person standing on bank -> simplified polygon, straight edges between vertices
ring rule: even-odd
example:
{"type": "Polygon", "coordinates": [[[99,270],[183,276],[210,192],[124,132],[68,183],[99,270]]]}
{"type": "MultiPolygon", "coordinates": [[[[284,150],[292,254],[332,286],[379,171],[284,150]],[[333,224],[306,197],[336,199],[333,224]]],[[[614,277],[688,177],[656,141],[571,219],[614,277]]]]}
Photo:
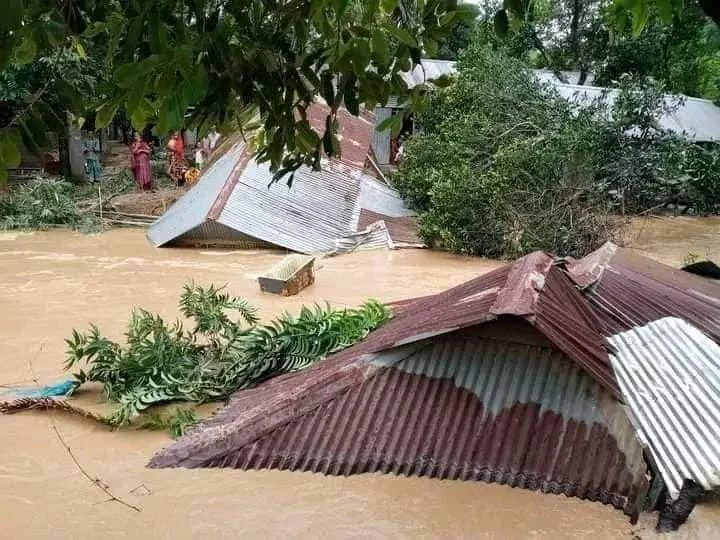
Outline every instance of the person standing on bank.
{"type": "Polygon", "coordinates": [[[187,169],[187,165],[185,161],[185,149],[183,137],[181,131],[176,131],[169,141],[167,146],[169,154],[168,159],[169,159],[168,174],[177,187],[184,183],[184,175],[187,169]]]}
{"type": "Polygon", "coordinates": [[[151,147],[148,143],[144,141],[140,133],[135,132],[133,141],[130,146],[131,154],[131,167],[138,191],[148,191],[152,189],[152,173],[150,161],[151,151],[151,147]]]}

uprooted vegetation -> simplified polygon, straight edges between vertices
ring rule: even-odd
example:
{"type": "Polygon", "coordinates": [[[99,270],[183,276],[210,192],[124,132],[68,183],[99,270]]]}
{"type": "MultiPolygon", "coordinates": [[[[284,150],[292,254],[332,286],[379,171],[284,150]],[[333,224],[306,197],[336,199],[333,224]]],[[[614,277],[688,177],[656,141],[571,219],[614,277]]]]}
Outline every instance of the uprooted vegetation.
{"type": "Polygon", "coordinates": [[[169,180],[158,181],[157,185],[161,188],[158,193],[136,193],[135,183],[128,171],[124,170],[115,176],[104,180],[99,184],[74,184],[60,179],[38,178],[10,186],[4,194],[0,193],[0,230],[42,230],[59,227],[66,227],[84,232],[91,233],[118,226],[146,226],[155,219],[157,212],[152,211],[157,207],[162,212],[182,194],[181,190],[163,189],[171,185],[169,180]]]}
{"type": "MultiPolygon", "coordinates": [[[[91,382],[102,384],[106,399],[119,407],[110,415],[105,417],[74,409],[67,401],[29,400],[3,404],[0,410],[11,412],[28,408],[58,408],[118,426],[129,423],[147,409],[158,404],[181,401],[199,403],[224,400],[237,390],[252,387],[269,378],[305,368],[333,353],[355,344],[389,319],[391,313],[383,304],[370,300],[357,309],[334,309],[329,306],[303,307],[297,317],[286,314],[266,325],[259,324],[257,309],[245,300],[229,295],[221,288],[187,284],[181,295],[179,305],[181,313],[193,323],[188,331],[179,320],[168,324],[160,316],[141,309],[132,311],[124,345],[108,339],[93,325],[87,333],[74,331],[67,341],[68,348],[66,370],[74,370],[74,391],[91,382]],[[240,319],[231,319],[232,312],[240,319]]],[[[184,429],[187,418],[174,421],[150,417],[151,423],[184,429]]]]}
{"type": "Polygon", "coordinates": [[[720,206],[719,151],[699,146],[659,128],[658,118],[678,105],[667,101],[660,86],[624,80],[614,101],[605,97],[583,107],[573,104],[533,78],[523,63],[478,42],[467,50],[458,65],[458,78],[451,87],[437,91],[418,120],[423,132],[407,141],[401,166],[394,178],[398,190],[420,215],[421,231],[427,241],[455,251],[492,257],[513,257],[537,250],[581,256],[621,234],[625,216],[645,212],[667,204],[692,206],[697,212],[716,212],[720,206]]]}

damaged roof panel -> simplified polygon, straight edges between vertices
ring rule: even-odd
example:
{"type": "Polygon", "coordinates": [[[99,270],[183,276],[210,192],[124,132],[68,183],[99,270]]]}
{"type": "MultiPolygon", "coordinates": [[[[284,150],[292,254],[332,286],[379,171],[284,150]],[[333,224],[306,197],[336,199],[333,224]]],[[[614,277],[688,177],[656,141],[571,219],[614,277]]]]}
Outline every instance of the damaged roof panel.
{"type": "MultiPolygon", "coordinates": [[[[368,225],[358,229],[359,216],[366,210],[409,220],[413,214],[404,204],[396,191],[365,173],[364,162],[369,150],[373,128],[372,115],[364,112],[359,118],[340,110],[343,128],[341,138],[342,158],[325,162],[320,172],[304,166],[296,171],[292,186],[288,186],[285,178],[273,183],[273,175],[267,164],[260,164],[255,161],[239,137],[230,137],[218,151],[222,155],[204,171],[196,185],[151,226],[148,237],[155,246],[172,244],[235,245],[245,245],[247,239],[307,254],[334,252],[362,247],[410,247],[421,243],[394,242],[391,235],[398,227],[393,224],[368,230],[368,225]]],[[[330,112],[328,107],[316,103],[309,111],[310,120],[314,126],[330,112]]],[[[398,234],[405,234],[412,227],[407,224],[398,234]]]]}
{"type": "Polygon", "coordinates": [[[570,261],[567,265],[568,274],[575,283],[583,289],[604,329],[604,334],[608,336],[640,326],[665,317],[678,317],[684,319],[710,336],[716,341],[720,341],[720,285],[709,280],[662,264],[611,244],[607,244],[599,250],[578,261],[570,261]]]}
{"type": "Polygon", "coordinates": [[[288,393],[282,382],[274,384],[274,394],[239,399],[194,434],[154,458],[153,466],[194,466],[292,469],[339,475],[375,472],[491,482],[600,501],[633,514],[648,484],[641,449],[621,406],[583,371],[559,352],[545,347],[470,336],[448,336],[431,344],[419,344],[384,353],[363,363],[333,364],[340,378],[328,376],[328,369],[313,369],[288,393]],[[303,406],[289,422],[282,420],[293,402],[303,406]],[[227,439],[226,434],[242,430],[244,445],[227,439]],[[312,405],[306,407],[305,388],[312,389],[312,405]],[[275,398],[290,399],[278,410],[275,398]],[[237,418],[231,430],[222,419],[237,418]],[[265,419],[257,424],[252,418],[265,419]]]}
{"type": "Polygon", "coordinates": [[[707,490],[720,487],[720,347],[696,328],[681,319],[669,317],[615,335],[609,339],[615,350],[612,360],[623,393],[630,407],[641,438],[648,446],[672,498],[678,499],[685,479],[692,480],[707,490]]]}

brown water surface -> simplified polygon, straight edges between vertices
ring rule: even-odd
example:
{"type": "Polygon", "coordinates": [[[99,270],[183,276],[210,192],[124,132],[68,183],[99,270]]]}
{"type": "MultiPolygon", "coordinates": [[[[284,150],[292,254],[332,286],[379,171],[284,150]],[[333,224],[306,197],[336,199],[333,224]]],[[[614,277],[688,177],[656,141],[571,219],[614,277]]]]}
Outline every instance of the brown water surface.
{"type": "MultiPolygon", "coordinates": [[[[496,485],[374,475],[345,478],[276,471],[196,470],[149,470],[144,467],[153,452],[169,442],[166,433],[129,430],[113,432],[91,422],[55,414],[27,413],[0,417],[0,538],[319,538],[627,538],[633,533],[625,515],[599,504],[496,485]],[[105,494],[82,475],[53,430],[53,422],[88,475],[105,483],[116,496],[142,509],[138,513],[106,498],[105,494]]],[[[457,257],[433,251],[367,252],[319,261],[316,284],[291,300],[259,293],[255,277],[284,255],[277,252],[243,252],[151,249],[141,231],[125,230],[89,237],[63,231],[29,234],[0,233],[0,386],[0,401],[16,387],[54,381],[63,377],[64,340],[73,328],[84,328],[92,321],[111,337],[121,338],[131,306],[141,306],[173,319],[177,314],[176,301],[181,287],[189,278],[201,283],[228,283],[230,291],[254,301],[265,318],[313,302],[354,305],[371,296],[386,301],[426,294],[460,283],[499,264],[493,261],[457,257]]],[[[684,530],[687,538],[708,538],[707,534],[719,531],[720,513],[715,507],[704,507],[684,530]]],[[[77,398],[80,405],[102,411],[99,394],[88,391],[77,398]]],[[[651,536],[652,516],[647,516],[635,532],[651,536]]]]}

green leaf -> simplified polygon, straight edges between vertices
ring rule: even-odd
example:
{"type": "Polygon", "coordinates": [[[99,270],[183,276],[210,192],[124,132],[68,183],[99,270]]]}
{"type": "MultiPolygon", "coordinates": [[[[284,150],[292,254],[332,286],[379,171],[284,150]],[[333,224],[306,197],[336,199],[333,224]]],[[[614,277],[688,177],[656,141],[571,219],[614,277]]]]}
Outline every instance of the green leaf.
{"type": "Polygon", "coordinates": [[[7,132],[3,132],[0,136],[0,159],[7,168],[15,168],[20,165],[22,156],[16,139],[7,132]]]}
{"type": "Polygon", "coordinates": [[[451,75],[444,74],[431,80],[432,84],[440,88],[444,88],[450,86],[454,79],[451,75]]]}
{"type": "Polygon", "coordinates": [[[111,123],[116,114],[119,107],[118,105],[112,101],[106,103],[97,111],[96,122],[96,126],[98,129],[102,129],[111,123]]]}
{"type": "Polygon", "coordinates": [[[431,39],[426,39],[424,42],[425,51],[430,58],[437,56],[438,50],[438,43],[431,39]]]}
{"type": "Polygon", "coordinates": [[[395,26],[387,25],[385,27],[386,31],[399,40],[399,41],[412,48],[417,48],[418,44],[417,40],[406,30],[395,26]]]}
{"type": "Polygon", "coordinates": [[[67,128],[66,124],[61,117],[60,114],[65,114],[64,111],[59,113],[44,100],[40,100],[36,103],[36,107],[42,116],[44,122],[53,132],[61,134],[66,132],[67,128]]]}
{"type": "Polygon", "coordinates": [[[645,27],[649,19],[650,13],[649,7],[646,0],[636,0],[632,10],[632,25],[633,35],[636,37],[640,35],[645,27]]]}
{"type": "Polygon", "coordinates": [[[114,79],[119,87],[125,89],[132,87],[140,74],[136,63],[128,63],[118,67],[114,73],[114,79]]]}
{"type": "Polygon", "coordinates": [[[321,89],[321,95],[324,100],[330,105],[334,102],[335,98],[335,93],[333,81],[333,74],[329,71],[322,72],[321,79],[322,84],[321,89]]]}
{"type": "Polygon", "coordinates": [[[181,128],[183,123],[183,110],[181,110],[179,101],[176,95],[170,94],[164,101],[160,108],[158,120],[158,130],[163,134],[169,133],[171,131],[181,128]]]}
{"type": "Polygon", "coordinates": [[[20,67],[31,63],[35,58],[37,51],[36,44],[31,34],[25,35],[20,44],[15,51],[15,60],[20,67]]]}
{"type": "Polygon", "coordinates": [[[84,47],[80,41],[77,41],[75,45],[76,50],[81,59],[86,59],[87,55],[84,47]]]}
{"type": "Polygon", "coordinates": [[[398,4],[399,0],[382,0],[382,5],[385,12],[388,13],[392,12],[398,4]]]}
{"type": "Polygon", "coordinates": [[[21,26],[24,12],[23,0],[4,0],[2,7],[3,12],[0,18],[0,31],[6,32],[15,30],[21,26]]]}
{"type": "Polygon", "coordinates": [[[503,39],[507,37],[509,30],[509,22],[506,10],[500,10],[495,14],[493,22],[495,31],[497,35],[503,39]]]}
{"type": "Polygon", "coordinates": [[[5,163],[0,162],[0,184],[2,184],[6,183],[9,177],[8,171],[6,166],[5,163]]]}
{"type": "Polygon", "coordinates": [[[379,65],[387,66],[390,62],[391,58],[388,41],[384,32],[379,29],[373,30],[371,41],[372,49],[375,59],[379,65]]]}
{"type": "Polygon", "coordinates": [[[321,140],[317,133],[312,129],[308,121],[304,120],[296,123],[297,135],[297,141],[300,142],[302,149],[307,152],[317,148],[320,144],[321,140]]]}
{"type": "Polygon", "coordinates": [[[403,116],[400,112],[391,116],[383,121],[376,127],[376,131],[381,132],[386,130],[391,129],[392,134],[395,135],[395,132],[399,132],[402,127],[403,121],[403,116]]]}
{"type": "Polygon", "coordinates": [[[107,30],[107,24],[102,22],[95,22],[90,25],[84,34],[86,38],[91,39],[103,33],[107,30]]]}
{"type": "Polygon", "coordinates": [[[145,80],[140,78],[135,84],[128,96],[126,103],[126,107],[129,114],[132,115],[138,108],[144,99],[145,93],[145,80]]]}
{"type": "Polygon", "coordinates": [[[672,22],[673,14],[673,0],[656,0],[658,12],[661,18],[664,22],[668,24],[672,22]]]}

